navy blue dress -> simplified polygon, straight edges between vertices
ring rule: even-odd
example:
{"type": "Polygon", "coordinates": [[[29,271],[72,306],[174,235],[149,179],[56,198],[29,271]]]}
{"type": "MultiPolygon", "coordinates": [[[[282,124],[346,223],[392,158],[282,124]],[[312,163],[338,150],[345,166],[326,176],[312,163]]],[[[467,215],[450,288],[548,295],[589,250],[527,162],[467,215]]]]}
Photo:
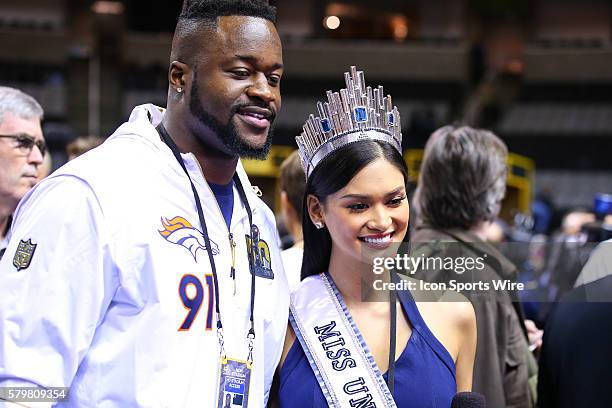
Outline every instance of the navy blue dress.
{"type": "MultiPolygon", "coordinates": [[[[428,328],[421,316],[412,297],[408,291],[398,292],[403,310],[412,328],[411,336],[395,365],[394,399],[398,408],[449,408],[456,391],[456,368],[451,356],[428,328]]],[[[288,354],[280,372],[279,399],[280,407],[304,408],[328,406],[320,387],[297,338],[288,354]]],[[[386,372],[383,379],[387,380],[386,372]]]]}

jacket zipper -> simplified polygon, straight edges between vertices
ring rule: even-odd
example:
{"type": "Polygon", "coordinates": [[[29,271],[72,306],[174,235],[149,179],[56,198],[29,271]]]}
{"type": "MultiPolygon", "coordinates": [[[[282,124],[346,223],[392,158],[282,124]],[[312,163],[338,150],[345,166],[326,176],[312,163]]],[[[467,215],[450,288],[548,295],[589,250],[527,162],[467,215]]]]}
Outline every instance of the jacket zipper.
{"type": "Polygon", "coordinates": [[[230,277],[233,281],[233,295],[235,296],[237,291],[236,286],[235,254],[236,243],[232,233],[226,223],[221,210],[218,202],[213,192],[205,178],[201,167],[198,161],[193,154],[190,154],[197,165],[201,175],[212,196],[214,199],[219,214],[223,220],[223,224],[228,232],[228,239],[230,247],[231,252],[231,256],[230,277]]]}

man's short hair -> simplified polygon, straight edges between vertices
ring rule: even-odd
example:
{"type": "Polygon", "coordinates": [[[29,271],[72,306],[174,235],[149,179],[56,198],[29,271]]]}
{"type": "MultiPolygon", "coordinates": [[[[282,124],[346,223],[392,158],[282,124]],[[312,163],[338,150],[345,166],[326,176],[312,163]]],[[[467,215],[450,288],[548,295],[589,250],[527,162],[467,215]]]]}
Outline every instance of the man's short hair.
{"type": "Polygon", "coordinates": [[[302,212],[306,180],[301,160],[297,150],[296,150],[284,160],[280,167],[280,187],[281,191],[285,191],[289,202],[296,212],[299,220],[301,220],[303,211],[302,212]]]}
{"type": "Polygon", "coordinates": [[[42,120],[44,112],[39,103],[31,96],[17,89],[9,87],[0,86],[0,123],[3,121],[5,113],[11,113],[19,118],[26,119],[38,118],[42,120]]]}
{"type": "Polygon", "coordinates": [[[269,5],[267,1],[261,0],[184,0],[183,6],[176,25],[172,47],[171,60],[179,60],[185,63],[189,63],[193,62],[194,52],[190,47],[185,48],[190,41],[185,41],[193,36],[202,34],[202,29],[215,29],[217,26],[218,18],[224,16],[245,16],[263,18],[275,24],[276,20],[276,8],[269,5]]]}
{"type": "Polygon", "coordinates": [[[275,7],[269,5],[267,1],[259,0],[185,0],[178,21],[189,20],[203,22],[207,21],[214,25],[217,21],[218,17],[225,16],[243,16],[258,17],[266,19],[274,23],[276,22],[276,11],[275,7]]]}
{"type": "Polygon", "coordinates": [[[445,126],[432,134],[426,145],[415,197],[415,203],[422,221],[435,228],[451,228],[468,229],[483,221],[495,219],[499,213],[502,200],[505,194],[507,147],[497,136],[490,131],[468,127],[445,126]]]}

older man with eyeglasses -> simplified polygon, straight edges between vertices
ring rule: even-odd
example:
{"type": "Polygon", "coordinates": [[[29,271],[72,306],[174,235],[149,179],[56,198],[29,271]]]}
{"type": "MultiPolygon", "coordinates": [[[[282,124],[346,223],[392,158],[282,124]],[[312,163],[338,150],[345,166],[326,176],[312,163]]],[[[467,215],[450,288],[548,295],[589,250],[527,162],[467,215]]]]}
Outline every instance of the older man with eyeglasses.
{"type": "Polygon", "coordinates": [[[36,183],[40,165],[42,164],[46,149],[41,124],[44,112],[40,105],[35,99],[19,90],[8,87],[0,87],[0,260],[4,254],[7,243],[7,237],[11,222],[11,217],[21,199],[36,183]]]}

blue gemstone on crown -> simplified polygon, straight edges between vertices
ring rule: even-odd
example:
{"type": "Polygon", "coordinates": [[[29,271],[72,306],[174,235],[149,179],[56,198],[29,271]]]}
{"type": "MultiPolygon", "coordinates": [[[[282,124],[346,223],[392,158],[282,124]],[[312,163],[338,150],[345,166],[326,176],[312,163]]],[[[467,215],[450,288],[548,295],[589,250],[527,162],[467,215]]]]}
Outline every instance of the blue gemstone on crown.
{"type": "Polygon", "coordinates": [[[330,132],[331,130],[331,125],[329,120],[324,118],[320,121],[323,132],[330,132]]]}
{"type": "Polygon", "coordinates": [[[395,123],[395,117],[393,113],[391,112],[389,113],[388,114],[388,122],[391,126],[392,125],[395,123]]]}
{"type": "Polygon", "coordinates": [[[355,122],[360,123],[367,122],[367,111],[365,107],[360,106],[354,108],[354,116],[355,122]]]}

